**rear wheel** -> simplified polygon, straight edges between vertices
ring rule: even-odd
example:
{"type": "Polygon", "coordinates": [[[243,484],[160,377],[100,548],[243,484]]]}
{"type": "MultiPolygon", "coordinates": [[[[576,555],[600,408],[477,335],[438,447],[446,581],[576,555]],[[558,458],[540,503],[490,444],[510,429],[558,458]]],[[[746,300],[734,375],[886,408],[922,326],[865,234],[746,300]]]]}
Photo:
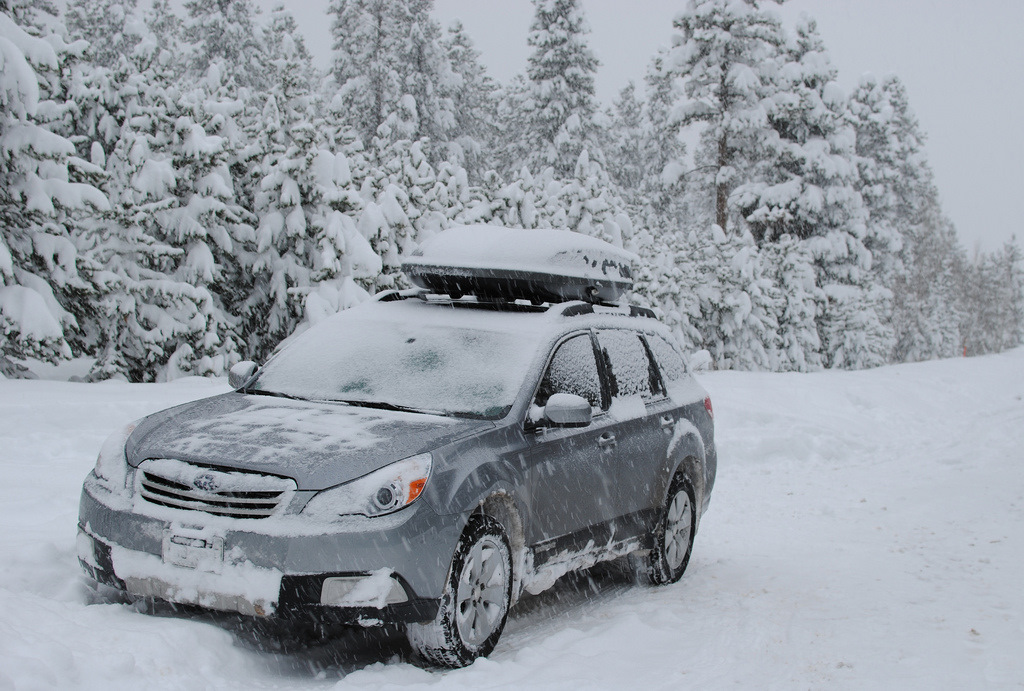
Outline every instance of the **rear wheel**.
{"type": "Polygon", "coordinates": [[[461,667],[472,663],[477,657],[486,656],[493,650],[503,629],[511,603],[512,573],[511,551],[508,540],[500,524],[489,516],[478,515],[471,518],[454,554],[437,617],[429,624],[409,624],[407,631],[410,644],[421,656],[432,664],[448,667],[461,667]]]}
{"type": "Polygon", "coordinates": [[[653,584],[669,584],[679,580],[687,567],[693,545],[696,522],[696,513],[693,491],[689,484],[680,477],[676,477],[671,484],[665,503],[654,531],[652,548],[647,559],[647,569],[649,578],[653,584]]]}

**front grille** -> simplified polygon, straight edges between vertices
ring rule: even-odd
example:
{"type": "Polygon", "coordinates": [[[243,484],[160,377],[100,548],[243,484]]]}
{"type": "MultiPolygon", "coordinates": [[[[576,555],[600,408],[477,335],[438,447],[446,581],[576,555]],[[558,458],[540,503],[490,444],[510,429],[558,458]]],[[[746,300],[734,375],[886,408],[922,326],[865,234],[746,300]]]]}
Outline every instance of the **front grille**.
{"type": "Polygon", "coordinates": [[[264,518],[273,515],[290,495],[295,482],[272,476],[249,473],[215,471],[168,459],[155,459],[146,462],[140,469],[139,493],[142,498],[151,503],[172,508],[200,511],[214,515],[242,518],[264,518]],[[218,486],[218,489],[201,489],[194,484],[199,477],[218,486]]]}

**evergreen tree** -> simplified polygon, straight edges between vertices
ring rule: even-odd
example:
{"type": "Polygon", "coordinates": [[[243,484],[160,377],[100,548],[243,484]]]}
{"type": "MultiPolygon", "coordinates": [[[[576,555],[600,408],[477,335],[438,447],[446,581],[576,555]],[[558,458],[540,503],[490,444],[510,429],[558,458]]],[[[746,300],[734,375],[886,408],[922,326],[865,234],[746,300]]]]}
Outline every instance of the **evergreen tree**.
{"type": "Polygon", "coordinates": [[[338,90],[339,105],[335,110],[345,115],[345,123],[358,131],[363,142],[369,147],[374,138],[385,135],[394,139],[416,140],[427,137],[430,145],[425,151],[436,161],[434,149],[443,154],[449,142],[456,137],[456,118],[452,94],[459,80],[453,72],[445,49],[441,44],[441,30],[429,15],[433,0],[332,0],[331,6],[334,59],[332,75],[338,90]]]}
{"type": "Polygon", "coordinates": [[[893,75],[880,81],[869,75],[864,77],[850,98],[849,111],[855,127],[861,192],[869,214],[869,230],[865,245],[872,251],[874,272],[878,282],[893,288],[892,322],[895,332],[894,361],[910,361],[949,356],[960,350],[957,267],[965,262],[954,228],[942,213],[936,186],[924,153],[924,136],[912,112],[902,83],[893,75]]]}
{"type": "Polygon", "coordinates": [[[608,174],[632,206],[639,206],[642,199],[642,188],[646,179],[651,162],[647,157],[648,130],[644,122],[643,103],[637,97],[635,84],[631,81],[619,93],[618,99],[614,102],[610,118],[611,125],[604,149],[608,154],[608,174]]]}
{"type": "Polygon", "coordinates": [[[98,287],[95,361],[90,378],[124,377],[133,381],[150,381],[186,373],[221,373],[224,369],[215,365],[217,343],[224,343],[226,318],[215,295],[216,282],[201,280],[184,266],[191,232],[184,232],[182,202],[176,195],[185,183],[177,148],[176,129],[181,117],[177,80],[178,69],[171,53],[154,41],[143,41],[130,58],[132,69],[117,74],[118,101],[122,106],[118,136],[106,158],[107,188],[113,206],[110,213],[86,227],[82,237],[93,283],[98,287]]]}
{"type": "Polygon", "coordinates": [[[961,323],[961,336],[965,352],[971,356],[1000,351],[1020,345],[1024,340],[1024,258],[1014,235],[998,252],[977,255],[965,270],[962,298],[964,305],[964,317],[961,323]]]}
{"type": "Polygon", "coordinates": [[[777,296],[775,312],[778,321],[779,359],[775,369],[783,371],[813,371],[822,368],[821,343],[817,328],[818,317],[826,303],[826,295],[817,285],[817,277],[813,258],[806,244],[789,235],[783,235],[774,242],[763,245],[761,251],[766,266],[765,270],[777,296]]]}
{"type": "Polygon", "coordinates": [[[426,139],[428,143],[436,143],[437,151],[428,146],[425,151],[434,163],[440,161],[450,142],[458,136],[454,95],[461,81],[460,76],[453,71],[447,48],[443,45],[441,27],[429,16],[434,0],[410,0],[406,3],[394,3],[394,9],[404,33],[399,35],[399,63],[404,69],[403,95],[411,96],[415,102],[418,126],[409,139],[426,139]]]}
{"type": "Polygon", "coordinates": [[[426,142],[403,139],[377,139],[372,153],[374,164],[361,190],[365,205],[357,226],[382,261],[382,272],[373,286],[377,290],[404,286],[400,273],[401,258],[411,252],[419,241],[441,230],[447,223],[446,215],[435,203],[434,195],[438,189],[437,176],[424,151],[426,142]]]}
{"type": "Polygon", "coordinates": [[[695,249],[699,245],[696,232],[691,233],[688,239],[682,232],[654,233],[642,229],[637,233],[636,244],[641,261],[635,275],[631,301],[653,309],[659,318],[671,328],[685,349],[692,352],[704,349],[704,338],[699,327],[703,325],[703,321],[699,291],[702,279],[702,267],[695,249]]]}
{"type": "MultiPolygon", "coordinates": [[[[653,214],[655,220],[647,222],[666,231],[674,230],[680,219],[699,217],[698,227],[711,222],[712,215],[695,213],[689,208],[684,198],[687,188],[685,183],[687,147],[681,137],[682,131],[672,114],[680,94],[678,84],[667,63],[668,53],[664,48],[658,52],[652,60],[645,76],[646,98],[643,121],[645,129],[641,137],[643,156],[648,173],[640,184],[640,198],[635,202],[646,206],[648,215],[653,214]]],[[[689,187],[697,193],[697,185],[689,187]]],[[[713,208],[705,200],[706,209],[713,208]]],[[[698,197],[697,209],[701,205],[698,197]]]]}
{"type": "Polygon", "coordinates": [[[205,0],[187,0],[185,4],[186,18],[182,26],[182,37],[190,46],[187,62],[188,72],[195,78],[204,78],[214,64],[222,73],[221,78],[227,87],[237,93],[236,89],[265,90],[268,86],[266,65],[265,44],[262,27],[254,20],[258,10],[252,0],[218,0],[212,3],[205,0]]]}
{"type": "Polygon", "coordinates": [[[891,238],[891,227],[870,236],[869,215],[858,190],[859,178],[855,153],[856,132],[849,122],[846,98],[835,81],[837,76],[813,20],[798,23],[795,40],[784,49],[772,81],[772,95],[765,105],[771,130],[761,142],[759,160],[753,169],[751,181],[738,186],[734,193],[734,200],[759,243],[771,242],[785,233],[804,240],[816,263],[819,284],[829,300],[817,319],[826,365],[855,369],[885,364],[890,359],[895,337],[890,323],[891,291],[876,282],[872,265],[884,263],[898,241],[891,238]],[[875,256],[867,247],[873,245],[875,256]]]}
{"type": "Polygon", "coordinates": [[[498,86],[487,74],[485,67],[480,63],[480,55],[460,22],[456,21],[449,27],[447,37],[442,43],[454,74],[451,97],[454,116],[454,138],[449,142],[446,157],[454,164],[466,170],[469,182],[480,183],[485,172],[495,167],[496,163],[494,152],[499,136],[497,121],[497,98],[498,86]]]}
{"type": "Polygon", "coordinates": [[[714,200],[714,223],[725,231],[731,228],[729,206],[730,195],[739,183],[750,178],[746,168],[756,161],[758,147],[769,130],[763,102],[771,93],[771,85],[777,56],[784,44],[782,28],[777,18],[761,8],[758,0],[692,0],[686,10],[675,18],[674,26],[680,33],[675,36],[666,67],[667,77],[683,80],[684,90],[671,113],[672,121],[681,127],[703,124],[701,166],[707,173],[705,180],[714,200]]]}
{"type": "Polygon", "coordinates": [[[252,267],[253,289],[239,306],[239,316],[243,319],[242,332],[246,334],[245,353],[247,358],[261,360],[280,341],[292,333],[302,316],[301,292],[309,290],[315,247],[313,236],[326,224],[322,184],[332,188],[334,177],[334,155],[324,149],[324,136],[319,134],[314,124],[318,101],[313,91],[311,59],[296,31],[294,18],[281,8],[276,8],[266,37],[270,87],[260,117],[250,123],[249,139],[261,155],[253,162],[250,171],[254,209],[259,221],[252,267]]]}
{"type": "Polygon", "coordinates": [[[572,177],[564,182],[559,197],[560,207],[565,210],[565,223],[559,223],[554,227],[565,227],[583,234],[598,237],[617,246],[628,246],[633,234],[633,225],[626,211],[626,207],[602,165],[590,158],[588,150],[584,149],[580,155],[572,177]]]}
{"type": "Polygon", "coordinates": [[[71,0],[68,4],[64,15],[69,35],[72,40],[87,40],[89,44],[89,56],[91,65],[113,69],[118,66],[119,62],[131,54],[142,37],[143,28],[134,16],[139,0],[71,0]]]}
{"type": "Polygon", "coordinates": [[[521,150],[518,160],[513,162],[515,170],[525,165],[538,172],[549,166],[554,168],[556,178],[567,178],[573,175],[583,149],[589,149],[591,158],[601,159],[597,129],[594,118],[596,112],[594,78],[599,63],[587,45],[584,38],[589,29],[585,21],[580,0],[534,0],[535,13],[527,43],[532,49],[527,68],[528,83],[519,103],[525,128],[521,133],[521,150]]]}
{"type": "Polygon", "coordinates": [[[770,370],[777,368],[778,330],[775,299],[758,247],[750,235],[726,234],[715,225],[703,233],[696,233],[696,241],[690,251],[697,250],[699,283],[696,289],[701,304],[702,318],[700,327],[704,340],[704,348],[710,352],[717,369],[770,370]]]}
{"type": "MultiPolygon", "coordinates": [[[[73,143],[40,125],[54,106],[46,101],[60,72],[60,58],[52,46],[64,43],[57,37],[49,41],[32,35],[6,12],[0,12],[0,41],[4,46],[0,59],[0,139],[3,143],[3,154],[0,158],[0,343],[0,373],[7,375],[26,373],[11,358],[33,357],[50,360],[72,355],[65,334],[78,324],[68,309],[69,294],[89,289],[79,274],[79,259],[69,228],[79,211],[108,209],[108,199],[93,186],[76,181],[87,163],[76,157],[73,143]]],[[[42,33],[40,24],[29,26],[36,33],[42,33]]],[[[27,10],[13,16],[32,16],[27,10]]]]}

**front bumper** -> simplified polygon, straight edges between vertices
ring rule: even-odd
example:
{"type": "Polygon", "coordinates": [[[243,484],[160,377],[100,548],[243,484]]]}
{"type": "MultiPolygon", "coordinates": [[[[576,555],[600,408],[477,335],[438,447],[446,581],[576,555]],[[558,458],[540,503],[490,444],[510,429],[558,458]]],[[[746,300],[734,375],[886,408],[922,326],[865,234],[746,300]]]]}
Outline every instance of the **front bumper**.
{"type": "Polygon", "coordinates": [[[232,519],[191,511],[154,507],[137,498],[132,502],[110,492],[90,474],[80,499],[78,553],[83,569],[94,580],[137,596],[254,616],[313,617],[334,622],[368,624],[427,621],[435,615],[462,525],[458,516],[437,516],[424,501],[389,516],[371,519],[359,517],[337,524],[304,524],[300,513],[280,523],[272,519],[232,519]]]}

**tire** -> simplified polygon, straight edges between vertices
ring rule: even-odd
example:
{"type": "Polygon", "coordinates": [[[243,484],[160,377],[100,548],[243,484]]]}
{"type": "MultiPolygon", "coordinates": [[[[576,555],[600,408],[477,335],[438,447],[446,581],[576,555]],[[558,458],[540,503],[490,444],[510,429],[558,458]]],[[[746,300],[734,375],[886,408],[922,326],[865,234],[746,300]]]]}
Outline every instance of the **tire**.
{"type": "Polygon", "coordinates": [[[649,580],[656,585],[670,584],[678,581],[686,570],[690,557],[694,541],[696,524],[696,512],[693,491],[688,482],[677,476],[672,483],[653,534],[653,544],[647,559],[647,572],[649,580]]]}
{"type": "Polygon", "coordinates": [[[502,632],[511,603],[512,581],[512,563],[509,542],[499,522],[489,516],[475,515],[470,520],[454,553],[437,616],[434,621],[426,624],[410,624],[407,628],[407,636],[412,647],[422,658],[434,665],[454,668],[468,666],[476,659],[492,652],[502,632]]]}

